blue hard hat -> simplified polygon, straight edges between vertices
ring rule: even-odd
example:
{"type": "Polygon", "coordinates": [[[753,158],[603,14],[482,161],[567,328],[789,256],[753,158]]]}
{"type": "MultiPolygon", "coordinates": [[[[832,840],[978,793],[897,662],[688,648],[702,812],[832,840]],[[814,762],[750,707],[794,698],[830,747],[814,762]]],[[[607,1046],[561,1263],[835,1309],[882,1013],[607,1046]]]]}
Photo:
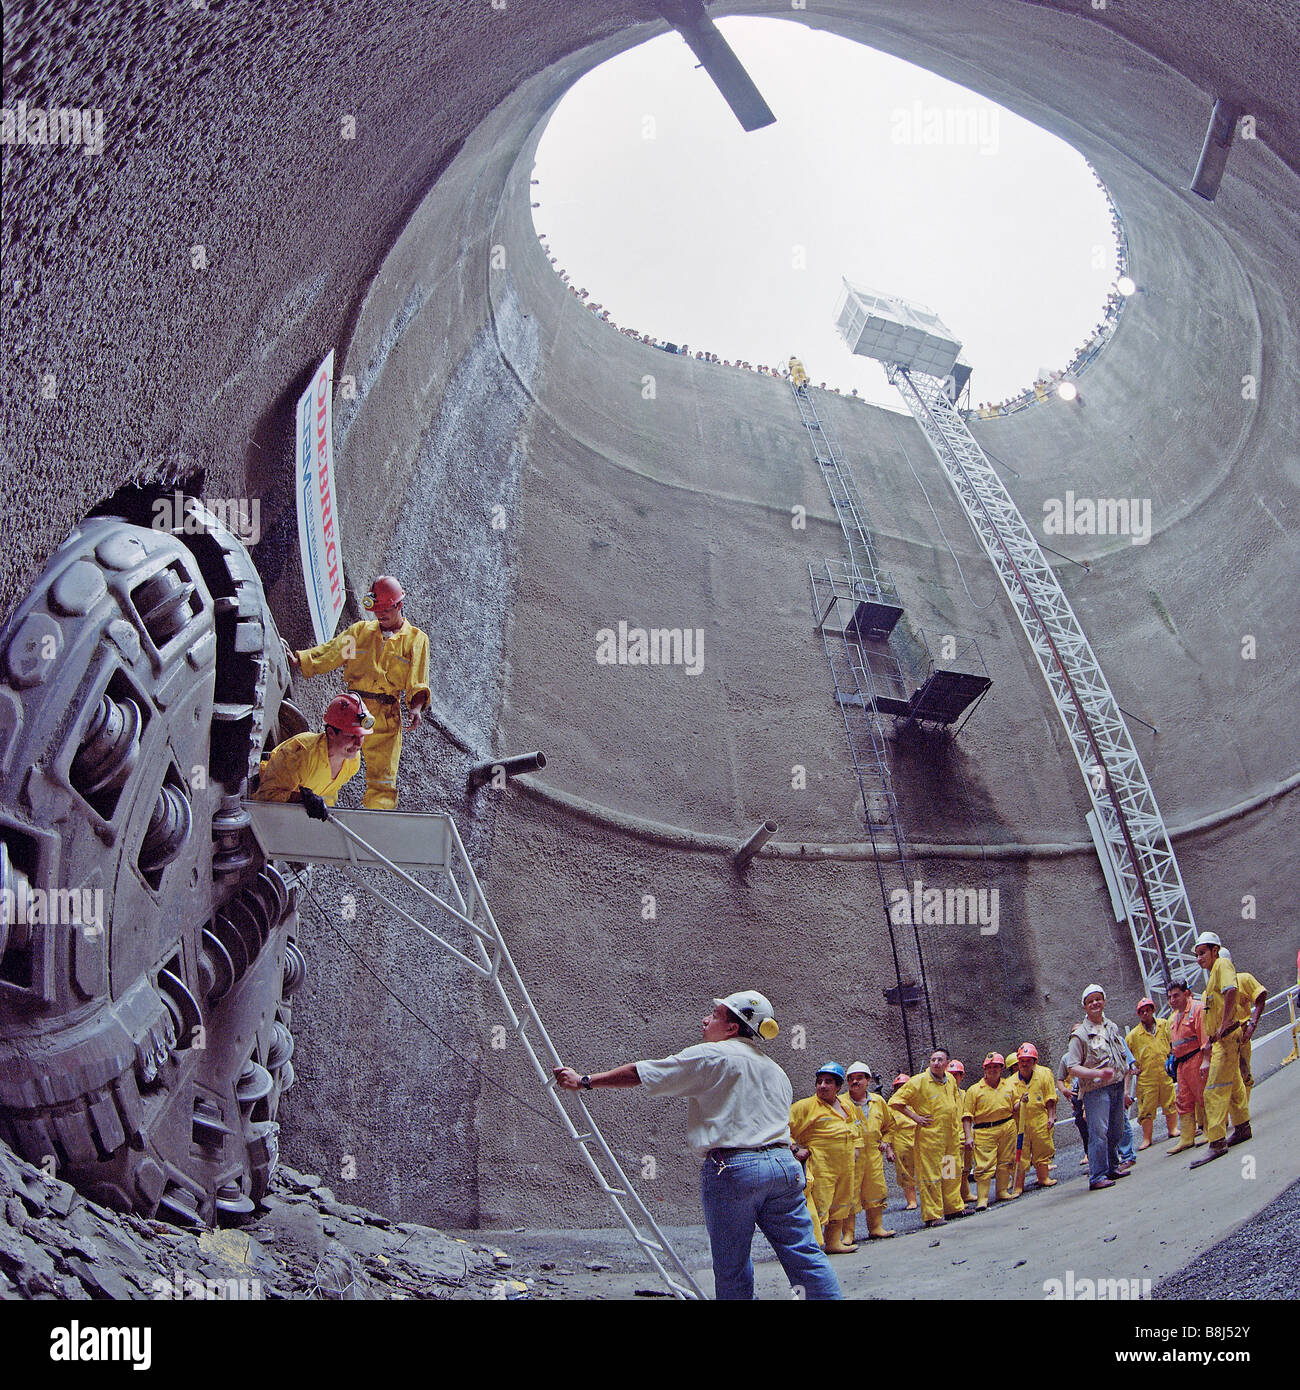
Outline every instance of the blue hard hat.
{"type": "Polygon", "coordinates": [[[842,1084],[845,1080],[845,1072],[842,1066],[834,1062],[828,1062],[818,1069],[816,1075],[827,1074],[834,1075],[842,1084]]]}

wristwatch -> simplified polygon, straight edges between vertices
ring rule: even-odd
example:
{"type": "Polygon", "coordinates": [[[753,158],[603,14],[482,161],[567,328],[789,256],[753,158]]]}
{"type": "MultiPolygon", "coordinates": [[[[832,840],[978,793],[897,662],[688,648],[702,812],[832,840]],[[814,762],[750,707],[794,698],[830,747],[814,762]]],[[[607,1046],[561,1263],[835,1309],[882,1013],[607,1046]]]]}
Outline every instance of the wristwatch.
{"type": "Polygon", "coordinates": [[[592,1089],[592,1082],[590,1076],[584,1073],[580,1078],[580,1085],[582,1089],[588,1090],[592,1089]]]}

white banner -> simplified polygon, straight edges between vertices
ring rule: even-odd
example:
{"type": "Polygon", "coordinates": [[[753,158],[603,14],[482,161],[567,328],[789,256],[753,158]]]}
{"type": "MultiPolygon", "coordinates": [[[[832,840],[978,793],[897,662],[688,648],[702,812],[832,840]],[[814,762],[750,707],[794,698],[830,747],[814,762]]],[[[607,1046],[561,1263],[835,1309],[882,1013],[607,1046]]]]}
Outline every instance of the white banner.
{"type": "Polygon", "coordinates": [[[303,578],[317,645],[333,637],[345,600],[340,531],[335,502],[332,449],[332,386],[334,353],[332,348],[297,405],[295,457],[298,531],[303,578]]]}

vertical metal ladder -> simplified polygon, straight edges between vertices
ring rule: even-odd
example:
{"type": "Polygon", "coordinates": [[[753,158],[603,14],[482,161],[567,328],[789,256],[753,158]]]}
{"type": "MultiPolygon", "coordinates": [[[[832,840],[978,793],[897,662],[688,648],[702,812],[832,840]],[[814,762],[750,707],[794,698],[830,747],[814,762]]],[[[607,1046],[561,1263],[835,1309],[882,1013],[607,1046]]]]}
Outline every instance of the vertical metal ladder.
{"type": "Polygon", "coordinates": [[[513,1035],[522,1045],[541,1084],[599,1186],[671,1293],[679,1299],[703,1299],[705,1295],[656,1223],[603,1136],[580,1093],[569,1093],[582,1118],[578,1125],[563,1102],[552,1072],[563,1063],[537,1012],[489,906],[450,815],[332,810],[324,823],[309,819],[300,806],[244,801],[265,858],[331,865],[343,869],[360,888],[496,987],[513,1035]],[[383,893],[360,871],[367,866],[383,868],[472,938],[472,955],[383,893]],[[445,883],[444,897],[418,881],[411,871],[438,874],[445,883]]]}
{"type": "Polygon", "coordinates": [[[838,617],[841,603],[849,603],[851,625],[862,603],[902,611],[895,584],[878,564],[866,509],[826,422],[821,419],[807,389],[789,383],[840,522],[848,550],[848,561],[828,559],[809,565],[815,625],[823,643],[860,793],[889,937],[902,1033],[909,1069],[916,1066],[903,977],[914,973],[924,1000],[931,1047],[935,1037],[933,1004],[918,925],[912,922],[911,949],[899,940],[891,914],[889,880],[906,889],[909,884],[908,854],[891,773],[879,699],[881,678],[901,691],[905,685],[900,664],[885,645],[873,652],[866,648],[864,631],[856,641],[848,624],[833,636],[828,629],[832,613],[838,617]],[[893,844],[896,857],[891,863],[881,857],[881,841],[893,844]]]}

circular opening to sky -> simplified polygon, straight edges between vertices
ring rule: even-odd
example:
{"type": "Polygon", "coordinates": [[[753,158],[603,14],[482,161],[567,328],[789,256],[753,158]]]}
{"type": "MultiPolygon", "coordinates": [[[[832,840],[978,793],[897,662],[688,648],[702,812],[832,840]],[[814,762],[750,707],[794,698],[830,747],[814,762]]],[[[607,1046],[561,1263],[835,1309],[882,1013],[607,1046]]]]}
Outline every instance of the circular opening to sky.
{"type": "Polygon", "coordinates": [[[1071,367],[1104,323],[1119,268],[1115,209],[1087,161],[1064,141],[974,93],[899,59],[791,21],[731,18],[718,25],[777,117],[776,124],[746,134],[679,34],[665,34],[608,61],[581,78],[560,101],[539,142],[532,192],[534,225],[558,270],[617,326],[729,361],[778,368],[797,354],[814,381],[898,409],[901,405],[878,364],[848,352],[832,323],[842,280],[933,309],[963,345],[974,404],[1017,396],[1038,379],[1071,367]]]}

